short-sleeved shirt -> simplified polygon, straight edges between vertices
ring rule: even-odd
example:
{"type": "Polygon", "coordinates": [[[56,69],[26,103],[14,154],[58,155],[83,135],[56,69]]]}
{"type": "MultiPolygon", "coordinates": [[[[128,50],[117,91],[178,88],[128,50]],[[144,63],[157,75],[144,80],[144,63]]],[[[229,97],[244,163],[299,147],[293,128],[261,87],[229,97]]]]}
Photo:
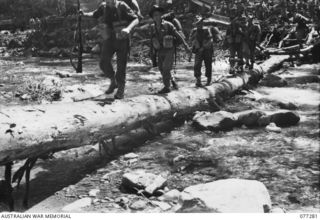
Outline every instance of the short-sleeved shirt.
{"type": "Polygon", "coordinates": [[[98,8],[93,14],[93,17],[97,19],[103,17],[103,22],[108,25],[111,29],[115,28],[114,26],[118,24],[118,22],[122,22],[124,24],[122,25],[127,25],[134,20],[138,18],[137,16],[131,8],[124,2],[117,1],[116,7],[109,7],[104,3],[101,4],[98,8]]]}

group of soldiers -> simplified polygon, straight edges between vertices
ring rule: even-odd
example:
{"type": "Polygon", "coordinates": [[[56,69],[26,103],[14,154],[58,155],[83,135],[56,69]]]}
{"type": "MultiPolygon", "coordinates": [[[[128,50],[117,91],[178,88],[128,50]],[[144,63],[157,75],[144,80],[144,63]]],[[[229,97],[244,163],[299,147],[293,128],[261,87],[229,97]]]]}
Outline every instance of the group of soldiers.
{"type": "MultiPolygon", "coordinates": [[[[193,48],[189,46],[183,33],[180,22],[173,16],[169,16],[165,13],[165,9],[155,4],[150,10],[149,15],[152,19],[152,23],[150,26],[150,39],[151,47],[154,52],[152,58],[154,65],[158,67],[162,77],[164,87],[157,93],[161,94],[168,93],[173,89],[179,88],[172,75],[172,71],[174,64],[176,49],[177,44],[182,44],[188,54],[193,51],[196,55],[195,68],[195,76],[197,80],[197,86],[201,86],[201,65],[204,60],[206,67],[207,85],[211,82],[213,43],[221,40],[219,31],[215,28],[208,28],[203,26],[203,19],[200,17],[196,23],[197,28],[193,30],[191,36],[193,43],[193,48]]],[[[142,18],[139,6],[135,0],[105,0],[96,11],[86,13],[79,11],[82,15],[96,18],[101,20],[104,24],[104,33],[100,57],[100,67],[106,77],[110,78],[110,84],[105,94],[112,94],[117,90],[114,96],[115,99],[123,99],[124,95],[126,80],[126,70],[128,55],[130,48],[130,35],[135,27],[138,25],[142,18]],[[115,53],[117,56],[117,69],[115,73],[112,63],[112,59],[115,53]]]]}
{"type": "MultiPolygon", "coordinates": [[[[168,16],[164,8],[154,4],[148,15],[152,18],[152,23],[150,26],[150,41],[152,53],[151,59],[154,66],[158,66],[162,76],[164,88],[159,91],[159,94],[167,93],[178,87],[171,73],[173,69],[177,45],[182,43],[187,53],[195,53],[194,72],[197,87],[202,87],[201,73],[202,63],[204,62],[206,71],[205,75],[207,79],[206,85],[210,85],[212,78],[212,64],[214,52],[214,44],[223,40],[220,32],[217,27],[204,24],[205,17],[199,16],[194,24],[195,28],[190,32],[189,41],[193,45],[189,46],[182,30],[181,24],[172,14],[168,16]]],[[[110,78],[111,83],[105,94],[112,94],[117,88],[117,91],[114,96],[115,99],[123,99],[124,95],[126,80],[126,70],[128,55],[130,48],[130,35],[135,27],[138,25],[142,18],[141,12],[138,4],[136,0],[105,0],[96,11],[85,13],[81,11],[79,12],[86,16],[91,16],[101,20],[105,27],[100,59],[100,67],[106,77],[110,78]],[[112,59],[115,52],[117,56],[117,68],[116,72],[113,70],[112,59]]],[[[227,5],[231,5],[226,12],[230,18],[231,24],[228,26],[223,45],[230,50],[230,73],[235,74],[243,71],[244,67],[252,69],[255,62],[255,51],[259,44],[261,36],[261,29],[259,23],[256,22],[258,16],[266,16],[263,10],[268,8],[273,1],[271,0],[264,0],[259,4],[260,12],[258,9],[255,14],[249,11],[247,6],[250,2],[247,0],[231,0],[227,1],[222,1],[221,11],[227,5]]],[[[280,0],[279,4],[286,3],[286,7],[280,9],[285,11],[291,0],[280,0]]],[[[298,2],[302,3],[311,1],[306,0],[298,2]]]]}

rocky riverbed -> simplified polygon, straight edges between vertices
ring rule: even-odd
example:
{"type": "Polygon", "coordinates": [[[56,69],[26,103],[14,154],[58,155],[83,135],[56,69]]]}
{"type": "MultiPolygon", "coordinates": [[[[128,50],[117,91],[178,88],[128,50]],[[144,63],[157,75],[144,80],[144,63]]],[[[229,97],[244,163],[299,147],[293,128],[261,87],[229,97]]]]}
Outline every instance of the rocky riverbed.
{"type": "MultiPolygon", "coordinates": [[[[206,198],[221,197],[228,207],[243,201],[249,195],[254,198],[251,202],[259,207],[259,211],[316,212],[320,209],[319,170],[319,65],[307,64],[297,67],[289,67],[284,64],[283,68],[273,74],[269,81],[256,88],[250,88],[237,94],[226,102],[218,102],[215,111],[222,110],[231,114],[251,110],[267,112],[277,111],[284,108],[296,113],[300,119],[298,123],[292,126],[269,129],[265,126],[236,126],[226,131],[199,129],[194,124],[192,117],[166,126],[159,127],[156,135],[147,133],[142,130],[133,132],[125,136],[117,137],[114,146],[111,141],[107,141],[100,146],[89,146],[57,153],[53,159],[38,162],[32,172],[31,181],[30,208],[26,209],[21,206],[24,189],[24,181],[19,189],[15,188],[16,210],[23,212],[163,212],[224,211],[213,205],[214,201],[207,201],[199,196],[190,203],[185,201],[183,195],[191,190],[193,195],[197,195],[199,184],[206,189],[206,198]],[[231,190],[233,197],[229,200],[226,196],[233,184],[234,179],[254,180],[255,187],[231,190]],[[124,179],[128,177],[143,175],[146,186],[128,185],[124,179]],[[218,187],[220,180],[227,180],[219,193],[213,190],[210,184],[218,184],[213,187],[218,187]],[[270,207],[261,209],[270,202],[270,207]]],[[[33,104],[34,100],[20,98],[25,94],[15,95],[18,89],[23,86],[27,78],[42,81],[49,77],[60,82],[62,91],[60,101],[68,102],[79,101],[102,95],[109,82],[100,75],[95,59],[88,59],[85,63],[85,72],[79,75],[73,74],[68,62],[61,60],[51,61],[44,59],[32,59],[30,60],[1,60],[0,103],[9,105],[24,104],[33,104]]],[[[127,93],[129,97],[141,94],[152,94],[161,88],[160,73],[143,65],[129,64],[127,93]]],[[[192,64],[182,63],[177,66],[176,76],[180,86],[193,86],[192,64]]],[[[213,78],[218,81],[223,77],[229,77],[225,71],[226,61],[217,62],[213,78]]],[[[16,162],[14,170],[23,164],[16,162]]],[[[36,100],[44,103],[49,100],[36,100]]],[[[4,211],[7,207],[3,206],[0,210],[4,211]]]]}

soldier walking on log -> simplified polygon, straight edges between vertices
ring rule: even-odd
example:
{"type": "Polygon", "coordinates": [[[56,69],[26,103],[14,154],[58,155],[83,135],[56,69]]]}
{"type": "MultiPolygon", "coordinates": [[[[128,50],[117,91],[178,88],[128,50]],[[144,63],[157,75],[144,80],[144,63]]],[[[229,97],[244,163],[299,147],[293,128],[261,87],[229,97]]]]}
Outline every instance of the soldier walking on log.
{"type": "Polygon", "coordinates": [[[109,78],[111,82],[106,94],[112,94],[117,87],[118,89],[114,97],[116,99],[123,99],[124,95],[126,79],[126,71],[128,54],[130,49],[130,34],[133,28],[138,25],[139,21],[138,17],[136,14],[125,2],[117,0],[105,0],[105,4],[100,5],[98,9],[93,12],[86,13],[80,12],[87,16],[91,16],[97,19],[103,17],[105,25],[105,34],[102,46],[100,61],[100,67],[104,74],[109,78]],[[112,57],[116,52],[117,58],[117,71],[115,72],[112,65],[112,57]]]}
{"type": "Polygon", "coordinates": [[[212,78],[212,64],[214,52],[213,43],[221,40],[220,32],[219,32],[218,28],[214,27],[204,27],[203,18],[198,18],[198,21],[195,23],[197,27],[192,30],[190,36],[191,42],[193,42],[192,48],[192,52],[195,53],[194,75],[196,79],[196,87],[202,87],[201,79],[201,75],[202,62],[204,62],[206,71],[205,70],[205,75],[207,78],[207,86],[210,85],[212,78]]]}
{"type": "Polygon", "coordinates": [[[230,54],[230,74],[235,74],[235,63],[237,59],[237,65],[241,72],[243,71],[243,63],[244,65],[243,56],[243,44],[245,31],[244,28],[246,22],[246,18],[244,17],[237,17],[236,14],[237,10],[236,8],[232,8],[230,12],[230,17],[231,23],[228,28],[226,34],[226,42],[229,48],[230,54]],[[236,56],[237,54],[237,58],[236,60],[236,56]]]}
{"type": "Polygon", "coordinates": [[[162,16],[164,12],[164,9],[156,5],[154,5],[150,11],[149,15],[153,19],[154,23],[151,26],[151,43],[153,48],[157,51],[158,59],[158,66],[162,76],[164,88],[157,93],[161,94],[168,93],[171,91],[170,87],[170,83],[172,79],[171,71],[173,67],[174,59],[175,48],[174,43],[174,38],[176,38],[183,43],[188,53],[190,51],[189,47],[185,40],[179,33],[172,23],[163,20],[162,16]]]}
{"type": "Polygon", "coordinates": [[[261,33],[261,29],[259,24],[255,23],[252,15],[249,15],[248,18],[247,36],[247,40],[250,53],[249,58],[250,61],[249,68],[251,70],[253,69],[255,61],[255,52],[257,44],[258,43],[260,42],[261,33]]]}

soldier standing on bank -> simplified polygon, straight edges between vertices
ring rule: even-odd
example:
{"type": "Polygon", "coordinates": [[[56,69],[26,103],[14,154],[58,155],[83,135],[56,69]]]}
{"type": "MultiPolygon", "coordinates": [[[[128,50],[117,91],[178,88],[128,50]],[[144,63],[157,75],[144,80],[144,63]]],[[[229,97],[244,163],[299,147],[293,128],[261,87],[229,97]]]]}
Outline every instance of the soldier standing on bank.
{"type": "Polygon", "coordinates": [[[185,40],[179,33],[174,26],[174,25],[169,22],[165,21],[162,17],[163,13],[164,13],[164,9],[156,5],[154,5],[151,10],[149,14],[151,18],[152,18],[154,22],[151,26],[151,43],[153,48],[157,51],[158,59],[158,66],[162,76],[164,88],[157,93],[161,94],[168,93],[171,91],[170,87],[170,83],[172,79],[171,71],[173,67],[174,59],[174,53],[175,47],[174,42],[174,38],[176,38],[184,44],[186,51],[190,51],[189,47],[185,40]]]}
{"type": "Polygon", "coordinates": [[[124,95],[126,79],[126,74],[127,60],[130,47],[130,34],[133,28],[138,25],[139,21],[138,17],[134,11],[124,2],[117,0],[105,0],[105,4],[100,5],[98,9],[93,12],[86,13],[80,12],[84,15],[93,17],[97,19],[101,17],[103,18],[106,27],[104,31],[105,35],[103,40],[101,53],[100,60],[100,67],[104,74],[109,78],[111,82],[106,94],[111,94],[118,88],[117,92],[114,97],[116,99],[123,99],[124,95]],[[112,65],[112,59],[115,52],[117,56],[117,71],[115,72],[112,65]]]}
{"type": "Polygon", "coordinates": [[[201,79],[201,75],[202,62],[204,61],[206,72],[205,70],[205,75],[207,78],[207,86],[210,85],[212,78],[212,64],[214,52],[214,48],[213,47],[215,42],[221,41],[221,37],[218,28],[214,27],[204,27],[203,18],[198,18],[198,20],[195,24],[198,26],[191,31],[190,38],[193,43],[192,48],[192,52],[195,53],[194,75],[196,79],[196,87],[202,87],[201,79]]]}

